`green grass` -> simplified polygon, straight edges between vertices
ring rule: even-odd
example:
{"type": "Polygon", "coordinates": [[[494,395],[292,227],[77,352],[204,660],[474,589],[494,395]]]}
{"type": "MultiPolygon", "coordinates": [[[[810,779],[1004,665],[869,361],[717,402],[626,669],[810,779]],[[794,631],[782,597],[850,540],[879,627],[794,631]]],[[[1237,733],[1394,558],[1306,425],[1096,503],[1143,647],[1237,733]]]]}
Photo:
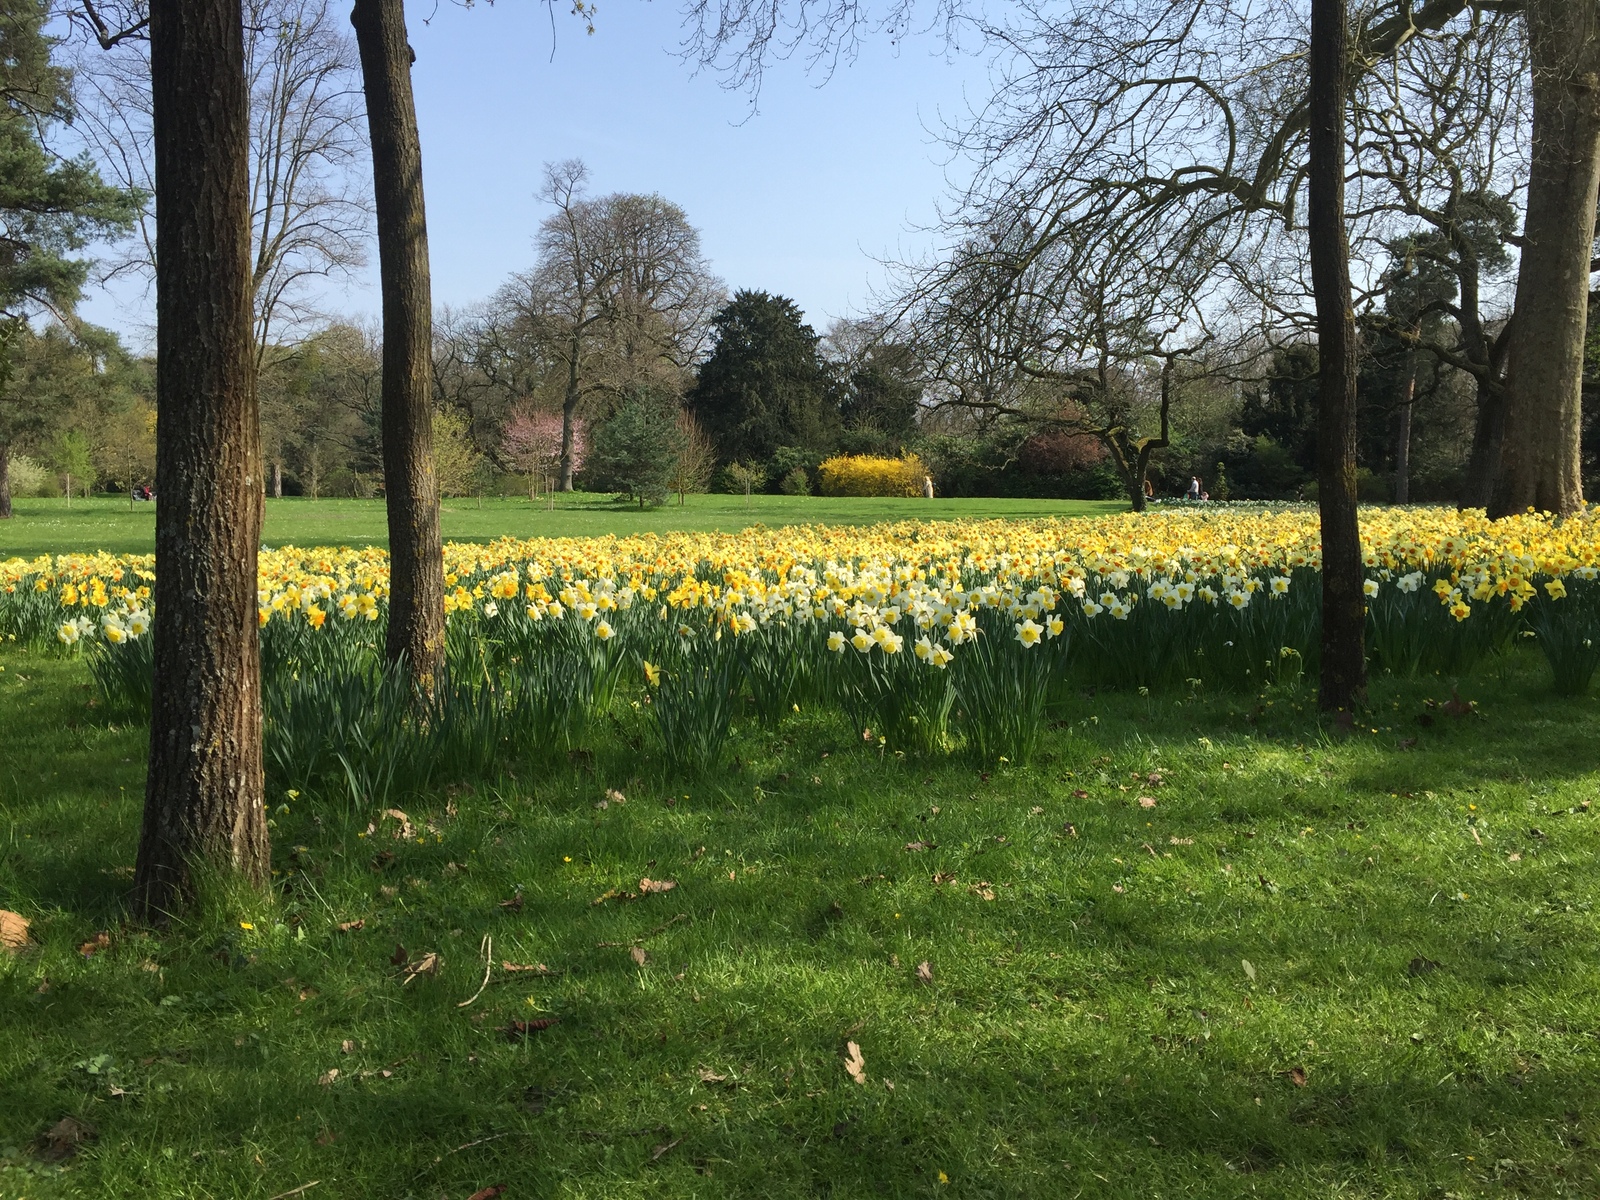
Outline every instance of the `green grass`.
{"type": "Polygon", "coordinates": [[[82,664],[8,648],[0,661],[0,905],[32,918],[38,947],[0,965],[0,1197],[271,1197],[316,1180],[315,1197],[461,1198],[500,1182],[509,1196],[1550,1197],[1600,1194],[1600,961],[1594,900],[1600,870],[1598,702],[1555,700],[1531,656],[1464,685],[1482,715],[1455,719],[1422,704],[1449,696],[1447,683],[1375,684],[1372,721],[1342,740],[1319,732],[1306,691],[1265,697],[1106,695],[1075,699],[1034,767],[981,775],[959,762],[883,761],[838,719],[803,714],[777,736],[741,728],[736,769],[694,786],[660,779],[643,717],[625,703],[592,760],[403,802],[424,842],[361,835],[374,814],[296,803],[275,817],[275,898],[219,900],[204,919],[159,936],[125,922],[120,906],[136,844],[144,736],[90,709],[82,664]],[[32,1140],[68,1113],[94,1126],[99,1140],[60,1168],[41,1163],[32,1140]],[[402,984],[389,960],[397,945],[444,958],[439,974],[402,984]],[[665,895],[596,901],[644,877],[678,881],[665,895]],[[849,1040],[862,1047],[868,1083],[851,1082],[840,1057],[849,1040]],[[502,1028],[548,1015],[560,1022],[514,1042],[502,1028]],[[481,939],[492,936],[494,971],[474,1004],[484,974],[481,939]],[[502,972],[500,961],[548,965],[550,975],[502,972]],[[110,946],[85,958],[77,948],[104,930],[110,946]],[[627,803],[595,807],[610,787],[627,803]]]}
{"type": "MultiPolygon", "coordinates": [[[[675,502],[645,512],[607,497],[580,493],[535,503],[523,498],[448,500],[442,506],[442,533],[447,540],[484,542],[501,537],[624,535],[639,532],[738,530],[760,522],[770,526],[813,523],[854,525],[901,519],[1006,518],[1089,515],[1126,510],[1125,503],[1109,501],[974,499],[946,500],[751,496],[693,495],[682,508],[675,502]]],[[[130,553],[150,553],[154,546],[154,506],[140,503],[130,511],[127,500],[97,498],[68,505],[62,499],[18,499],[13,520],[0,523],[0,558],[94,550],[130,553]]],[[[383,501],[286,499],[266,501],[264,540],[267,545],[387,545],[388,537],[383,501]]]]}

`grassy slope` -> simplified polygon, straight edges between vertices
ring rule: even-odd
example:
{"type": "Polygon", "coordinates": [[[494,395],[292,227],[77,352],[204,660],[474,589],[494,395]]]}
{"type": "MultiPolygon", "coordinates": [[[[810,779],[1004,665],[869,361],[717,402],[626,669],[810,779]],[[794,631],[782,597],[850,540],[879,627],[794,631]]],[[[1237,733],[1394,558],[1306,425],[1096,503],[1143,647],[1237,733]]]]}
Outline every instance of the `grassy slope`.
{"type": "Polygon", "coordinates": [[[737,771],[698,787],[658,781],[638,714],[623,706],[618,733],[592,763],[472,791],[405,800],[411,819],[438,826],[422,844],[359,836],[371,814],[297,806],[274,819],[280,898],[240,904],[163,939],[121,924],[117,904],[135,848],[143,739],[95,720],[78,663],[0,651],[0,904],[31,916],[41,946],[0,973],[0,1196],[270,1196],[318,1179],[313,1196],[460,1197],[503,1181],[510,1197],[754,1196],[1591,1196],[1600,1192],[1600,1092],[1593,1041],[1600,1015],[1594,900],[1600,833],[1585,804],[1600,784],[1597,701],[1553,701],[1531,660],[1471,684],[1484,715],[1420,726],[1421,700],[1447,686],[1377,684],[1375,731],[1330,743],[1291,694],[1251,714],[1251,698],[1103,696],[1078,700],[1034,767],[982,776],[958,762],[882,762],[836,721],[800,718],[778,738],[745,732],[737,771]],[[100,1142],[62,1171],[34,1173],[26,1142],[68,1112],[97,1126],[100,1142]],[[401,986],[388,960],[396,945],[444,955],[440,975],[401,986]],[[496,973],[475,1004],[488,934],[495,962],[547,963],[551,977],[496,973]],[[680,883],[666,895],[593,903],[647,875],[680,883]],[[516,1044],[496,1028],[544,1014],[561,1022],[516,1044]],[[870,1082],[852,1083],[839,1056],[848,1039],[861,1044],[870,1082]],[[104,929],[112,947],[85,959],[76,947],[104,929]],[[607,786],[625,791],[627,804],[596,809],[607,786]]]}
{"type": "MultiPolygon", "coordinates": [[[[1065,516],[1125,510],[1121,502],[993,499],[947,500],[757,496],[749,498],[718,495],[689,496],[683,508],[674,503],[644,512],[603,497],[578,494],[557,500],[553,509],[521,499],[465,500],[445,501],[442,513],[443,533],[447,540],[486,541],[499,537],[572,536],[679,530],[737,530],[759,522],[774,526],[803,523],[864,524],[885,520],[912,519],[1065,516]]],[[[0,558],[62,552],[63,547],[142,553],[153,551],[154,511],[148,503],[130,510],[125,500],[99,498],[67,506],[63,500],[18,499],[13,520],[0,523],[0,558]]],[[[267,500],[264,539],[268,545],[388,545],[383,501],[293,499],[267,500]]]]}

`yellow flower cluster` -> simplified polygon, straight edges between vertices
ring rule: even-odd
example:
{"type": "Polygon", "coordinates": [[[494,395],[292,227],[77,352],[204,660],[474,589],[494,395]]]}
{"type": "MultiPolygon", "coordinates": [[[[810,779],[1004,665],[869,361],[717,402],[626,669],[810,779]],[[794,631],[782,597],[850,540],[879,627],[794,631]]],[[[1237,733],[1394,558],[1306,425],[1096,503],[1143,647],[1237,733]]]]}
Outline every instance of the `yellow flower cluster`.
{"type": "MultiPolygon", "coordinates": [[[[1193,603],[1247,608],[1257,595],[1282,596],[1296,570],[1321,566],[1316,513],[1220,508],[1060,520],[905,522],[859,527],[799,526],[738,532],[501,541],[445,547],[446,610],[492,618],[514,611],[532,622],[572,614],[605,638],[616,632],[615,612],[643,602],[661,610],[705,610],[740,634],[776,619],[817,619],[847,626],[833,650],[860,639],[887,653],[902,649],[893,627],[908,616],[927,640],[914,646],[919,658],[941,667],[969,631],[972,610],[997,606],[1016,618],[1017,641],[1025,648],[1058,632],[1058,603],[1076,604],[1083,617],[1124,619],[1142,602],[1179,610],[1193,603]]],[[[1467,620],[1476,606],[1503,598],[1514,611],[1539,591],[1559,600],[1565,577],[1594,578],[1600,566],[1600,519],[1587,513],[1561,521],[1533,514],[1490,523],[1479,511],[1372,509],[1361,514],[1368,593],[1431,591],[1457,620],[1467,620]]],[[[0,563],[0,615],[27,596],[52,600],[60,609],[62,640],[75,640],[100,627],[108,637],[137,637],[149,626],[153,557],[73,554],[0,563]]],[[[260,554],[259,621],[377,621],[389,595],[389,562],[381,549],[281,548],[260,554]]]]}

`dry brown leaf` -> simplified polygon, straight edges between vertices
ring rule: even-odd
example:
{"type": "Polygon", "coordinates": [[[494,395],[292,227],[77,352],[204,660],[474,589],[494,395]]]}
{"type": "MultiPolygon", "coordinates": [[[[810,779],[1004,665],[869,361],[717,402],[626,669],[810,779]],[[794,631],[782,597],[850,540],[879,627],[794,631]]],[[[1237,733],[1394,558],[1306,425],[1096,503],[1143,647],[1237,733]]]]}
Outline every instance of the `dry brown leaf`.
{"type": "Polygon", "coordinates": [[[624,794],[616,789],[608,789],[605,794],[605,799],[612,803],[621,805],[626,803],[626,798],[624,794]]]}
{"type": "Polygon", "coordinates": [[[356,1048],[356,1043],[352,1040],[346,1039],[341,1042],[341,1053],[347,1055],[353,1053],[356,1048]]]}
{"type": "Polygon", "coordinates": [[[933,844],[918,840],[905,844],[904,848],[906,852],[921,852],[933,848],[933,844]]]}
{"type": "Polygon", "coordinates": [[[500,908],[513,912],[520,912],[523,907],[524,902],[522,894],[519,892],[511,898],[498,903],[500,908]]]}
{"type": "Polygon", "coordinates": [[[414,829],[408,816],[401,810],[392,808],[385,810],[380,819],[386,818],[395,820],[399,823],[398,828],[392,836],[402,840],[411,840],[414,835],[414,829]]]}
{"type": "Polygon", "coordinates": [[[630,949],[630,956],[635,963],[641,967],[645,965],[648,960],[648,954],[641,946],[635,946],[630,949]]]}
{"type": "Polygon", "coordinates": [[[338,932],[351,932],[358,931],[364,928],[365,923],[364,919],[356,919],[354,920],[341,923],[337,926],[338,932]]]}
{"type": "Polygon", "coordinates": [[[79,954],[86,958],[93,956],[96,953],[108,949],[110,945],[110,940],[107,932],[102,931],[96,934],[93,939],[80,945],[79,954]]]}
{"type": "Polygon", "coordinates": [[[992,883],[985,881],[980,881],[968,887],[968,892],[986,901],[993,901],[996,897],[992,883]]]}
{"type": "Polygon", "coordinates": [[[697,1074],[700,1082],[708,1084],[721,1084],[727,1082],[727,1076],[723,1074],[719,1074],[709,1068],[701,1068],[697,1074]]]}
{"type": "Polygon", "coordinates": [[[1169,844],[1174,845],[1194,845],[1194,838],[1181,838],[1173,836],[1169,838],[1169,844]]]}
{"type": "Polygon", "coordinates": [[[427,952],[415,961],[405,964],[402,973],[402,985],[408,984],[421,975],[436,976],[442,964],[442,958],[435,952],[427,952]]]}
{"type": "Polygon", "coordinates": [[[1290,1080],[1296,1087],[1303,1087],[1307,1086],[1307,1071],[1302,1067],[1297,1066],[1293,1068],[1287,1073],[1290,1080]]]}
{"type": "Polygon", "coordinates": [[[1146,796],[1142,796],[1138,798],[1139,806],[1146,809],[1155,807],[1158,803],[1154,797],[1146,796]]]}
{"type": "Polygon", "coordinates": [[[339,1068],[330,1068],[319,1077],[317,1081],[318,1085],[325,1087],[330,1086],[336,1081],[340,1074],[339,1068]]]}
{"type": "Polygon", "coordinates": [[[1074,790],[1072,794],[1075,799],[1086,799],[1090,796],[1087,790],[1080,788],[1074,790]]]}
{"type": "Polygon", "coordinates": [[[952,872],[936,872],[931,877],[932,883],[936,886],[955,883],[957,879],[956,875],[952,872]]]}
{"type": "Polygon", "coordinates": [[[29,935],[30,921],[19,914],[8,910],[0,910],[0,950],[15,954],[27,948],[30,942],[29,935]]]}
{"type": "Polygon", "coordinates": [[[390,956],[389,961],[391,965],[398,966],[406,962],[408,954],[403,945],[397,944],[394,953],[390,956]]]}
{"type": "Polygon", "coordinates": [[[852,1040],[847,1043],[844,1065],[848,1075],[859,1085],[864,1085],[867,1081],[865,1070],[865,1062],[858,1044],[852,1040]]]}
{"type": "Polygon", "coordinates": [[[528,964],[519,964],[508,961],[502,961],[502,970],[511,973],[527,972],[543,975],[550,973],[549,969],[544,963],[528,964]]]}
{"type": "Polygon", "coordinates": [[[915,976],[918,983],[925,984],[931,984],[933,981],[933,974],[930,961],[923,961],[918,964],[915,971],[915,976]]]}
{"type": "Polygon", "coordinates": [[[684,1139],[680,1137],[667,1142],[659,1144],[653,1148],[650,1157],[651,1162],[657,1161],[681,1143],[684,1139]]]}
{"type": "Polygon", "coordinates": [[[507,1184],[497,1184],[482,1188],[472,1194],[467,1200],[494,1200],[507,1190],[507,1184]]]}
{"type": "Polygon", "coordinates": [[[502,1027],[500,1031],[505,1033],[510,1041],[515,1041],[524,1038],[531,1033],[544,1031],[559,1023],[560,1017],[546,1017],[525,1021],[513,1019],[507,1027],[502,1027]]]}
{"type": "Polygon", "coordinates": [[[641,895],[661,894],[673,890],[678,886],[675,880],[652,880],[646,877],[640,879],[638,886],[641,895]]]}

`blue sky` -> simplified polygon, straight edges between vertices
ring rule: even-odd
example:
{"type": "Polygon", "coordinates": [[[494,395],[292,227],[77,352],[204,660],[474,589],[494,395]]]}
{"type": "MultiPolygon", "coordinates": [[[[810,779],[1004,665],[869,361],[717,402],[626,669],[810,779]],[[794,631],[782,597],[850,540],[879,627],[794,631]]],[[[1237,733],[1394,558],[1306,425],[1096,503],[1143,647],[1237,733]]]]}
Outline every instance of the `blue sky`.
{"type": "MultiPolygon", "coordinates": [[[[592,171],[592,192],[655,191],[685,208],[715,267],[731,287],[757,287],[794,297],[820,332],[830,318],[861,310],[882,274],[874,259],[913,253],[928,243],[925,227],[947,187],[947,156],[932,132],[986,95],[987,67],[975,57],[948,57],[936,38],[910,38],[898,48],[876,38],[826,80],[793,60],[770,69],[754,114],[747,93],[725,91],[711,74],[697,75],[673,53],[683,33],[677,6],[632,0],[600,6],[592,37],[557,3],[553,61],[551,19],[545,5],[516,0],[467,8],[442,0],[409,5],[436,305],[466,306],[487,296],[511,271],[531,264],[531,235],[546,210],[535,198],[544,161],[581,157],[592,171]]],[[[89,297],[82,314],[142,342],[150,303],[138,290],[89,297]]],[[[329,285],[323,304],[331,310],[359,317],[378,312],[374,247],[372,267],[350,283],[329,285]]]]}

